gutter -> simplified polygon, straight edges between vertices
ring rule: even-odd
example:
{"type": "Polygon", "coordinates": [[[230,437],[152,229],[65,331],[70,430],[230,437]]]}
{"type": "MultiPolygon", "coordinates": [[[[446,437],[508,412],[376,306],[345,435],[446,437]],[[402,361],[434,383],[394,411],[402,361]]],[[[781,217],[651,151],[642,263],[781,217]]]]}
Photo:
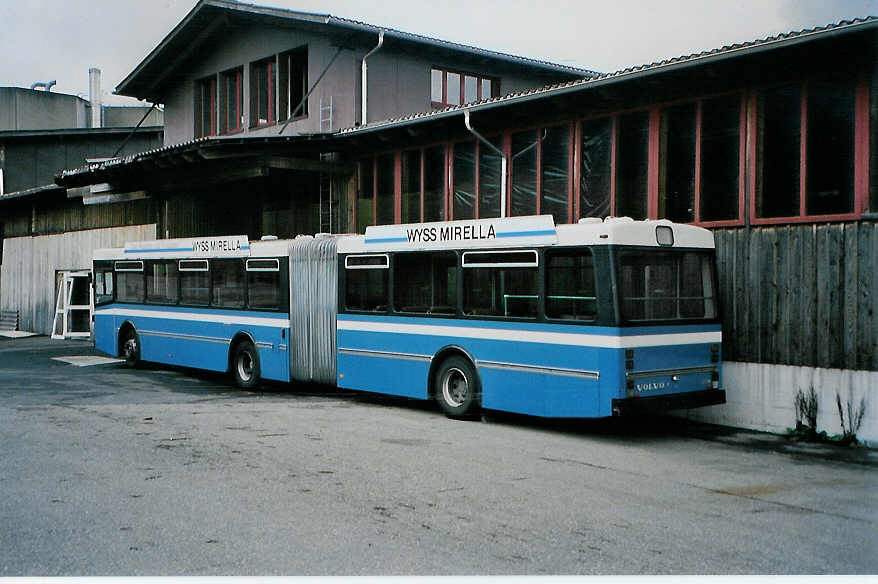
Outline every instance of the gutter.
{"type": "Polygon", "coordinates": [[[501,157],[501,164],[500,211],[500,218],[506,218],[506,200],[508,163],[508,159],[505,152],[499,149],[486,139],[473,128],[471,124],[470,109],[464,109],[464,122],[466,127],[481,143],[486,145],[501,157]]]}

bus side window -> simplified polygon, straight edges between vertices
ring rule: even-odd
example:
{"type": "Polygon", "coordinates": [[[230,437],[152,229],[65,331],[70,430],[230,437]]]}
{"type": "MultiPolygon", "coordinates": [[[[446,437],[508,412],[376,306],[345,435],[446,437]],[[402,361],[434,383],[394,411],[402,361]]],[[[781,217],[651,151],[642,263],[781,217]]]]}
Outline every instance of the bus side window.
{"type": "Polygon", "coordinates": [[[211,306],[225,308],[244,308],[245,286],[244,263],[239,260],[211,260],[212,282],[211,306]]]}
{"type": "Polygon", "coordinates": [[[147,264],[146,276],[147,298],[147,302],[153,303],[174,304],[177,302],[178,290],[178,270],[176,261],[152,261],[147,264]]]}
{"type": "Polygon", "coordinates": [[[378,255],[350,256],[345,257],[345,307],[350,310],[362,311],[383,312],[387,310],[388,302],[388,279],[389,257],[383,253],[378,255]]]}
{"type": "Polygon", "coordinates": [[[114,289],[114,274],[111,268],[95,269],[95,304],[100,305],[112,302],[114,289]]]}
{"type": "Polygon", "coordinates": [[[464,252],[462,261],[464,294],[463,309],[465,314],[477,316],[481,315],[520,318],[536,318],[539,298],[537,252],[533,250],[520,250],[518,251],[464,252]]]}
{"type": "Polygon", "coordinates": [[[457,307],[456,283],[457,267],[457,255],[453,252],[442,252],[420,253],[396,253],[394,261],[394,308],[396,312],[420,314],[455,314],[457,307]]]}
{"type": "Polygon", "coordinates": [[[591,251],[587,249],[568,250],[547,253],[546,276],[546,304],[545,309],[547,318],[568,320],[591,321],[595,319],[597,314],[597,304],[593,257],[591,251]]]}
{"type": "Polygon", "coordinates": [[[180,303],[189,305],[208,306],[210,298],[210,274],[208,268],[208,261],[205,259],[197,259],[193,260],[180,260],[178,265],[180,282],[180,303]]]}
{"type": "Polygon", "coordinates": [[[276,310],[280,308],[281,292],[280,261],[274,257],[264,259],[249,259],[246,262],[247,278],[248,308],[267,309],[276,310]]]}
{"type": "Polygon", "coordinates": [[[116,281],[116,294],[118,302],[143,302],[145,294],[145,285],[143,268],[143,261],[138,260],[136,261],[115,261],[116,281]]]}

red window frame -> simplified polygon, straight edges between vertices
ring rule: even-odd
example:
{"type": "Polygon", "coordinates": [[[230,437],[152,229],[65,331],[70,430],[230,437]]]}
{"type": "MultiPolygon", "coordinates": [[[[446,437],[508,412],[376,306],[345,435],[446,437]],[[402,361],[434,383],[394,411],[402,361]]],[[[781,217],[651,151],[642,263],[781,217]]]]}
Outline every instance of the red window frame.
{"type": "Polygon", "coordinates": [[[854,157],[853,204],[851,213],[812,215],[807,214],[807,167],[809,78],[800,81],[801,91],[799,154],[799,211],[797,215],[782,217],[758,217],[756,212],[757,206],[756,200],[758,157],[756,136],[759,129],[758,118],[758,100],[760,92],[768,86],[753,89],[748,96],[747,134],[754,137],[747,150],[747,159],[750,170],[748,179],[750,196],[749,221],[753,225],[790,224],[855,220],[868,210],[869,199],[870,121],[870,98],[868,76],[862,72],[857,78],[855,85],[854,120],[854,157]]]}
{"type": "Polygon", "coordinates": [[[477,82],[477,97],[475,101],[479,101],[499,95],[499,78],[492,77],[456,70],[437,67],[431,67],[431,102],[434,107],[453,107],[475,102],[465,100],[465,81],[466,77],[475,78],[477,82]],[[459,103],[450,103],[448,99],[448,73],[456,74],[460,76],[459,103]],[[442,73],[442,101],[436,101],[432,99],[432,76],[434,71],[438,71],[442,73]],[[489,81],[491,84],[491,95],[484,97],[482,89],[483,81],[489,81]]]}
{"type": "Polygon", "coordinates": [[[243,67],[238,67],[221,73],[221,114],[222,134],[229,134],[239,132],[243,130],[243,123],[242,119],[243,109],[243,94],[242,87],[243,67]],[[229,118],[229,102],[227,89],[232,81],[235,85],[235,98],[234,109],[236,126],[232,127],[227,126],[229,118]]]}
{"type": "Polygon", "coordinates": [[[277,70],[275,57],[270,57],[250,64],[250,89],[251,93],[250,104],[250,128],[264,127],[275,124],[277,120],[276,85],[277,81],[275,75],[277,70]],[[259,112],[261,97],[259,90],[259,75],[265,73],[267,81],[267,112],[266,121],[260,122],[259,112]]]}
{"type": "Polygon", "coordinates": [[[215,75],[197,81],[196,86],[198,107],[196,125],[196,138],[212,136],[217,135],[217,80],[215,75]],[[205,130],[203,122],[205,109],[209,110],[209,127],[205,130]]]}

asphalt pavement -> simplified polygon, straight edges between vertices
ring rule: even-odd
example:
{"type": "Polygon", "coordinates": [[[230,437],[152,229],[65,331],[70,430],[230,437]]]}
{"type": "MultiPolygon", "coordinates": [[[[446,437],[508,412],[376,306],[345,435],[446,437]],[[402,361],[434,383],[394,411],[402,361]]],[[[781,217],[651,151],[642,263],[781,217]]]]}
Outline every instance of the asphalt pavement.
{"type": "Polygon", "coordinates": [[[55,358],[97,356],[89,342],[34,338],[0,339],[0,576],[629,574],[871,574],[878,572],[878,477],[875,450],[794,444],[783,437],[665,418],[646,420],[552,421],[490,413],[480,422],[448,420],[430,403],[315,387],[267,384],[250,393],[236,389],[224,375],[156,366],[129,371],[116,362],[82,366],[55,358]]]}

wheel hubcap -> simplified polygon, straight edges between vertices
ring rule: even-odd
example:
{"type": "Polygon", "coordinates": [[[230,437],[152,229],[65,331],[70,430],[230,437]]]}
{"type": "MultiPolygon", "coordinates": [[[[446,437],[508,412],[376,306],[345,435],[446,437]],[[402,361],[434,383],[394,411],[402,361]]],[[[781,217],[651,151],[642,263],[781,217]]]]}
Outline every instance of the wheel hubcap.
{"type": "Polygon", "coordinates": [[[129,337],[125,342],[123,346],[124,355],[126,360],[133,360],[135,357],[137,348],[136,341],[135,337],[129,337]]]}
{"type": "Polygon", "coordinates": [[[248,352],[244,352],[239,356],[238,363],[238,368],[237,366],[239,377],[244,381],[248,381],[251,379],[253,372],[253,362],[252,357],[248,352]]]}
{"type": "Polygon", "coordinates": [[[446,403],[454,407],[459,407],[466,401],[468,394],[468,382],[464,373],[459,368],[452,368],[447,371],[443,377],[441,386],[443,397],[446,403]]]}

